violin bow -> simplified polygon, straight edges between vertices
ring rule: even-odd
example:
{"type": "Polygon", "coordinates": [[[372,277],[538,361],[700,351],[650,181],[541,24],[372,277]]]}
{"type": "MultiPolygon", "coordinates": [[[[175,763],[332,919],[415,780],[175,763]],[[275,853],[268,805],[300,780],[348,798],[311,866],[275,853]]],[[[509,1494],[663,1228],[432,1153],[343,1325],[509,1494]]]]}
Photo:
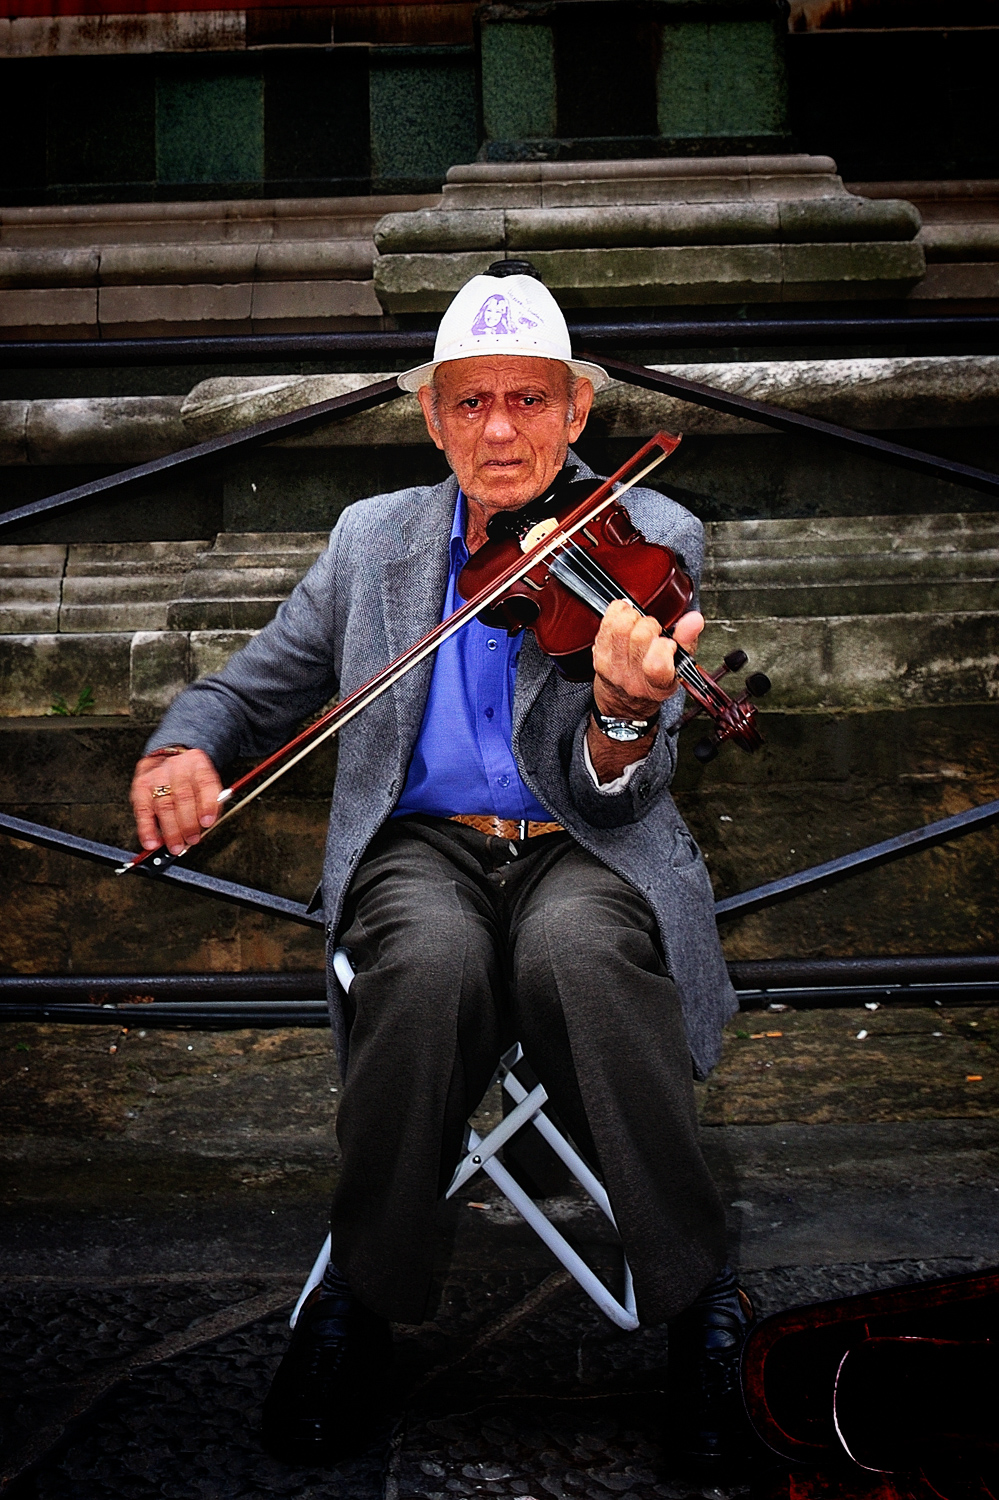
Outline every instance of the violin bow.
{"type": "MultiPolygon", "coordinates": [[[[539,540],[480,591],[369,680],[292,739],[218,794],[217,803],[224,804],[245,791],[245,795],[222,813],[205,833],[205,837],[246,807],[288,771],[335,734],[481,612],[542,561],[566,545],[572,537],[667,458],[680,443],[680,436],[660,431],[577,506],[553,532],[539,540]]],[[[161,871],[185,855],[187,848],[174,856],[164,845],[142,852],[115,870],[119,876],[142,867],[161,871]]]]}

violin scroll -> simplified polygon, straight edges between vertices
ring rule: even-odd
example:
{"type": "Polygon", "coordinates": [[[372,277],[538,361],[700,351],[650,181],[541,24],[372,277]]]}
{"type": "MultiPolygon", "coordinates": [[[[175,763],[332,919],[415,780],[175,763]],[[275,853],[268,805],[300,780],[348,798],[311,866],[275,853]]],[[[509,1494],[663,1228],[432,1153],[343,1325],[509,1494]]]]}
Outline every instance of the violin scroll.
{"type": "MultiPolygon", "coordinates": [[[[768,676],[761,672],[754,672],[744,679],[744,690],[736,699],[720,693],[727,701],[712,713],[714,726],[710,734],[702,738],[694,747],[694,756],[702,764],[707,764],[717,757],[721,744],[732,738],[747,751],[755,750],[762,742],[762,737],[756,725],[756,710],[750,699],[763,697],[770,692],[772,684],[768,676]]],[[[727,674],[739,672],[750,660],[746,652],[737,648],[726,655],[720,668],[714,673],[701,670],[703,675],[717,685],[727,674]]],[[[684,715],[681,723],[685,725],[707,709],[705,704],[699,703],[684,715]]]]}

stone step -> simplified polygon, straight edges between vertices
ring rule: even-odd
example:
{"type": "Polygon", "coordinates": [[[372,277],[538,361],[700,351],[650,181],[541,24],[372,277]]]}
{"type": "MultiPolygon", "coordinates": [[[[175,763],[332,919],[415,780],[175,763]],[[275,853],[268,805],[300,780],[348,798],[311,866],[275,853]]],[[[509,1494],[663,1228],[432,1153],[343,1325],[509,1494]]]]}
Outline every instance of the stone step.
{"type": "Polygon", "coordinates": [[[5,248],[59,248],[161,244],[229,244],[370,239],[376,221],[390,211],[417,210],[437,204],[440,195],[371,196],[214,200],[0,207],[0,244],[5,248]]]}
{"type": "MultiPolygon", "coordinates": [[[[915,241],[871,240],[858,242],[786,244],[643,246],[625,248],[536,250],[531,253],[532,263],[564,309],[731,304],[877,300],[906,296],[926,274],[924,249],[915,241]]],[[[383,308],[390,314],[441,314],[468,279],[487,270],[495,251],[460,251],[439,253],[411,252],[381,256],[374,265],[374,290],[383,308]]]]}
{"type": "MultiPolygon", "coordinates": [[[[702,590],[705,612],[714,617],[752,618],[994,609],[999,571],[999,524],[992,514],[961,516],[826,519],[712,524],[707,529],[707,551],[702,590]]],[[[215,541],[75,545],[68,548],[6,547],[0,583],[0,631],[15,634],[27,628],[26,619],[53,621],[47,628],[66,631],[261,628],[324,548],[326,533],[220,534],[215,541]]]]}
{"type": "MultiPolygon", "coordinates": [[[[388,379],[387,371],[309,376],[221,376],[197,383],[187,396],[101,397],[0,402],[0,466],[99,463],[127,465],[158,457],[207,439],[388,379]]],[[[999,355],[944,355],[846,359],[737,361],[651,366],[668,374],[856,428],[872,430],[993,427],[999,420],[999,355]]],[[[694,436],[772,435],[772,428],[615,381],[596,397],[589,428],[602,436],[645,438],[659,427],[694,436]]],[[[404,396],[371,411],[323,425],[277,446],[316,449],[430,444],[420,410],[414,396],[404,396]]],[[[747,523],[746,540],[768,535],[765,521],[747,523]]],[[[796,522],[804,535],[823,522],[820,517],[796,522]]]]}
{"type": "Polygon", "coordinates": [[[0,636],[28,633],[57,633],[60,627],[59,599],[43,600],[35,590],[23,598],[9,597],[0,589],[0,636]]]}
{"type": "Polygon", "coordinates": [[[375,251],[371,238],[324,241],[315,240],[262,242],[118,245],[84,248],[0,248],[0,289],[212,284],[221,285],[259,282],[343,280],[370,281],[375,251]]]}
{"type": "Polygon", "coordinates": [[[818,555],[792,552],[781,556],[764,554],[753,557],[713,558],[703,575],[705,586],[715,587],[725,585],[748,588],[758,587],[761,572],[765,572],[765,587],[790,584],[797,586],[844,586],[889,583],[917,583],[921,586],[930,580],[993,580],[999,571],[999,551],[995,546],[971,551],[954,549],[941,552],[905,549],[856,551],[848,554],[818,555]]]}
{"type": "Polygon", "coordinates": [[[231,554],[270,553],[283,550],[295,553],[311,553],[317,556],[324,550],[328,540],[328,533],[324,531],[312,532],[283,532],[276,531],[253,533],[219,533],[213,545],[213,552],[231,554]]]}
{"type": "Polygon", "coordinates": [[[0,577],[0,634],[46,631],[82,634],[101,632],[262,628],[327,543],[327,534],[222,534],[214,545],[208,541],[72,545],[67,548],[9,547],[0,550],[5,562],[0,577]]]}
{"type": "Polygon", "coordinates": [[[920,229],[920,217],[910,203],[866,200],[845,195],[795,203],[757,200],[726,203],[618,203],[611,206],[586,207],[461,210],[434,209],[385,216],[375,231],[375,244],[381,254],[489,250],[497,252],[681,245],[730,245],[912,240],[920,229]]]}
{"type": "Polygon", "coordinates": [[[98,631],[143,630],[161,630],[166,628],[170,601],[176,597],[182,585],[184,574],[176,572],[144,575],[116,572],[112,574],[67,576],[63,583],[59,622],[60,631],[72,633],[92,633],[98,631]]]}
{"type": "Polygon", "coordinates": [[[71,544],[68,548],[66,578],[127,575],[133,572],[144,577],[182,574],[213,544],[208,540],[189,541],[71,544]]]}
{"type": "MultiPolygon", "coordinates": [[[[750,652],[752,669],[766,671],[775,682],[768,709],[801,712],[993,701],[999,689],[999,514],[834,518],[714,524],[707,528],[708,555],[703,603],[708,622],[699,656],[711,668],[736,645],[750,652]]],[[[5,682],[2,713],[15,716],[45,714],[57,693],[72,702],[84,686],[93,686],[97,713],[155,719],[189,680],[220,667],[271,616],[326,543],[323,533],[225,533],[211,543],[143,543],[63,548],[7,547],[0,549],[0,677],[5,682]]]]}
{"type": "Polygon", "coordinates": [[[961,580],[951,584],[917,581],[895,584],[844,584],[826,587],[814,584],[790,585],[781,588],[767,582],[757,587],[732,588],[704,585],[701,594],[701,609],[707,618],[733,620],[770,618],[825,617],[897,615],[914,611],[930,614],[958,613],[999,610],[999,580],[994,577],[975,581],[961,580]]]}
{"type": "Polygon", "coordinates": [[[259,630],[272,619],[286,594],[274,596],[263,594],[255,598],[235,598],[229,595],[213,599],[200,598],[172,602],[167,610],[166,629],[177,631],[259,630]]]}
{"type": "Polygon", "coordinates": [[[999,548],[999,527],[994,513],[953,513],[900,515],[890,518],[887,530],[884,516],[809,517],[776,520],[766,519],[708,523],[706,527],[709,566],[718,566],[723,559],[784,556],[806,558],[873,554],[886,559],[897,549],[912,551],[922,548],[938,556],[952,549],[964,553],[999,548]]]}
{"type": "Polygon", "coordinates": [[[13,547],[0,548],[0,578],[25,576],[40,577],[46,576],[61,577],[66,565],[67,549],[65,545],[54,544],[36,544],[13,547]]]}
{"type": "Polygon", "coordinates": [[[807,154],[788,154],[773,156],[662,157],[611,160],[460,164],[449,168],[442,196],[442,208],[456,208],[597,206],[604,203],[719,202],[848,196],[831,157],[807,154]]]}
{"type": "Polygon", "coordinates": [[[193,570],[186,577],[177,597],[203,599],[228,598],[235,592],[239,597],[255,598],[265,594],[280,598],[287,596],[303,574],[304,568],[261,567],[259,561],[253,562],[246,558],[242,566],[203,566],[193,570]]]}

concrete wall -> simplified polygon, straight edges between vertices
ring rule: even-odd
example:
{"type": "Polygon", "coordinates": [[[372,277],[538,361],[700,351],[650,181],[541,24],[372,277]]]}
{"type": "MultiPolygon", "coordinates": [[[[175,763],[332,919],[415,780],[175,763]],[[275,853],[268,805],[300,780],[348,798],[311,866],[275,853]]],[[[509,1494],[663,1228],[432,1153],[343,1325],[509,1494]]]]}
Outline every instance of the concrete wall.
{"type": "MultiPolygon", "coordinates": [[[[720,897],[999,796],[993,749],[999,729],[996,707],[968,705],[845,715],[763,715],[767,746],[753,758],[731,748],[705,769],[694,761],[689,744],[700,730],[686,731],[676,797],[704,851],[720,897]]],[[[313,969],[322,966],[320,940],[307,930],[133,878],[118,879],[88,863],[2,838],[0,905],[19,920],[5,923],[0,938],[0,972],[126,973],[212,970],[313,969]]],[[[796,901],[722,926],[724,947],[730,959],[997,951],[999,918],[993,897],[999,833],[992,829],[796,901]]],[[[126,800],[130,772],[144,735],[126,720],[62,721],[8,721],[0,730],[0,805],[5,811],[125,848],[135,847],[126,800]]],[[[318,877],[332,771],[330,760],[313,761],[195,857],[200,865],[231,878],[306,901],[318,877]]]]}

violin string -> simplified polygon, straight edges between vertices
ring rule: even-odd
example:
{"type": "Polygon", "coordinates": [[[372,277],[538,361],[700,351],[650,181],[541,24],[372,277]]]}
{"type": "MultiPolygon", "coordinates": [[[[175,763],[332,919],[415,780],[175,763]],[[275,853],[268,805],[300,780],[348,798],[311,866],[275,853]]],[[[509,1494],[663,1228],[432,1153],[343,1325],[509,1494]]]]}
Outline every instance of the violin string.
{"type": "MultiPolygon", "coordinates": [[[[558,557],[565,560],[565,572],[570,577],[562,579],[571,587],[572,574],[587,582],[605,601],[605,608],[614,600],[623,598],[642,614],[646,613],[626,591],[622,590],[610,574],[576,542],[571,542],[558,557]]],[[[693,659],[681,646],[677,645],[674,666],[677,677],[698,696],[707,696],[719,707],[726,705],[727,695],[723,696],[712,679],[706,676],[693,659]]],[[[556,571],[553,563],[552,572],[556,571]]]]}
{"type": "MultiPolygon", "coordinates": [[[[225,810],[206,833],[213,831],[246,807],[295,765],[343,727],[460,629],[469,617],[466,606],[454,613],[430,642],[418,642],[368,684],[368,689],[343,715],[337,716],[334,709],[328,726],[237,802],[225,810]]],[[[518,580],[545,558],[567,544],[572,545],[572,537],[622,494],[634,486],[669,455],[663,450],[638,473],[623,482],[569,528],[561,528],[532,551],[531,559],[515,576],[518,580]]],[[[485,597],[478,600],[475,613],[480,612],[498,600],[515,579],[504,578],[503,582],[494,586],[485,597]]]]}

